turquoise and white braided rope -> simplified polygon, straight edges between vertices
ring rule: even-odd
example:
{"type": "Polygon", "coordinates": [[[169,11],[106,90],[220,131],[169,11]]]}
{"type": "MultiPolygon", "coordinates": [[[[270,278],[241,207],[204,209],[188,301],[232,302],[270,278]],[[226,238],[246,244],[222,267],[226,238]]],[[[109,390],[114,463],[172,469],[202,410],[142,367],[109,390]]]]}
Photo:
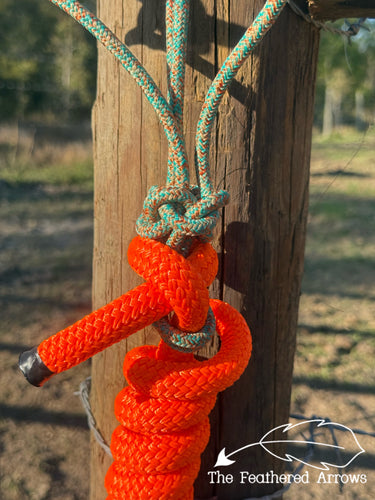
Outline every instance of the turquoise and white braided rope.
{"type": "Polygon", "coordinates": [[[209,152],[209,144],[213,123],[220,103],[225,92],[241,67],[250,54],[261,41],[272,26],[288,0],[268,0],[252,24],[247,30],[241,39],[225,61],[212,83],[206,95],[197,126],[196,141],[196,159],[197,179],[199,179],[202,198],[211,193],[213,188],[209,171],[209,164],[208,160],[209,152]]]}
{"type": "MultiPolygon", "coordinates": [[[[183,129],[184,87],[185,75],[185,68],[187,41],[189,6],[189,0],[166,0],[166,50],[167,70],[168,92],[168,102],[172,111],[176,125],[182,135],[183,129]]],[[[167,185],[173,185],[175,181],[176,173],[178,166],[174,160],[172,151],[169,151],[167,181],[167,185]]],[[[189,172],[186,168],[181,174],[184,180],[189,184],[189,172]]]]}
{"type": "MultiPolygon", "coordinates": [[[[168,159],[167,179],[165,187],[152,186],[145,200],[142,215],[137,219],[136,230],[142,236],[165,241],[170,246],[185,256],[189,254],[192,241],[197,238],[204,242],[213,238],[213,232],[219,217],[219,209],[228,202],[229,196],[225,190],[215,192],[212,184],[208,159],[209,151],[209,143],[213,122],[223,95],[240,68],[253,49],[257,46],[276,19],[287,0],[268,0],[254,22],[228,57],[208,90],[201,112],[196,135],[196,165],[199,187],[190,185],[189,170],[185,144],[182,136],[186,50],[188,29],[189,0],[166,0],[166,50],[168,93],[166,100],[152,78],[131,51],[96,17],[77,1],[69,0],[50,0],[82,25],[118,59],[140,87],[154,109],[165,132],[169,146],[168,159]]],[[[211,311],[201,332],[184,333],[172,328],[167,320],[155,324],[165,342],[178,349],[189,350],[201,347],[208,341],[215,331],[215,321],[211,311]]]]}
{"type": "Polygon", "coordinates": [[[146,200],[143,212],[137,222],[137,232],[144,236],[164,240],[169,245],[184,254],[188,254],[192,238],[198,237],[204,241],[210,240],[219,216],[218,210],[228,202],[229,196],[225,191],[214,192],[208,160],[210,139],[213,122],[223,95],[248,56],[260,42],[270,28],[288,0],[268,0],[240,41],[228,57],[208,90],[201,112],[196,135],[196,166],[199,188],[190,186],[188,161],[184,141],[182,136],[185,66],[189,5],[189,0],[166,0],[166,34],[168,85],[168,95],[166,100],[157,85],[135,56],[99,19],[86,9],[77,1],[50,0],[80,23],[117,58],[138,84],[153,107],[165,132],[169,147],[167,180],[165,188],[152,187],[146,200]]]}

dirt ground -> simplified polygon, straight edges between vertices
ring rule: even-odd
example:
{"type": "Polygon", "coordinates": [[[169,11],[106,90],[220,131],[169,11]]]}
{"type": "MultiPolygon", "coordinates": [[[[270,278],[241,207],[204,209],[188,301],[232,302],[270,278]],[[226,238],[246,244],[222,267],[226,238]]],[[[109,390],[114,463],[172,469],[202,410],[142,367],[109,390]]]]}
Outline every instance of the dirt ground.
{"type": "MultiPolygon", "coordinates": [[[[19,353],[78,319],[91,310],[92,187],[81,183],[14,181],[0,179],[0,303],[1,307],[0,346],[0,499],[8,500],[86,500],[88,496],[89,468],[89,434],[85,415],[78,397],[74,393],[89,374],[89,363],[54,378],[41,389],[28,386],[17,366],[19,353]]],[[[330,151],[323,143],[316,145],[312,172],[311,205],[305,279],[301,299],[299,332],[290,423],[302,422],[292,415],[307,419],[318,416],[351,428],[375,433],[375,378],[374,374],[375,330],[374,314],[375,282],[374,240],[375,226],[375,166],[371,156],[372,141],[362,147],[365,160],[347,164],[356,145],[329,159],[330,151]]],[[[309,472],[309,484],[293,484],[283,497],[289,500],[322,499],[372,499],[375,494],[375,437],[357,434],[358,441],[364,450],[346,469],[331,468],[331,474],[343,473],[342,481],[337,477],[330,482],[318,481],[320,471],[306,465],[301,473],[309,472]],[[352,484],[349,476],[359,475],[365,475],[365,482],[352,484]]],[[[347,434],[336,430],[335,436],[344,449],[330,463],[344,463],[357,452],[355,443],[347,441],[347,434]]],[[[301,447],[298,457],[305,457],[306,447],[301,447]]],[[[308,459],[313,463],[319,463],[319,456],[308,459]]],[[[292,470],[299,465],[294,461],[288,469],[292,470]]],[[[323,437],[332,440],[332,434],[323,437]]]]}
{"type": "Polygon", "coordinates": [[[38,343],[47,336],[70,324],[89,311],[91,306],[90,296],[92,232],[92,191],[70,187],[58,187],[29,183],[12,185],[0,180],[1,233],[0,240],[0,293],[1,309],[0,340],[0,387],[0,498],[4,500],[83,500],[88,498],[88,477],[89,436],[86,419],[80,402],[74,392],[89,374],[89,366],[81,366],[70,373],[61,375],[41,389],[29,386],[17,368],[19,353],[38,343]]]}
{"type": "MultiPolygon", "coordinates": [[[[315,498],[371,499],[375,494],[375,323],[375,259],[374,243],[375,227],[375,131],[373,126],[366,133],[353,136],[347,132],[331,140],[316,139],[313,147],[310,198],[310,211],[304,277],[300,304],[298,340],[294,371],[294,382],[291,413],[307,416],[320,416],[348,427],[372,433],[373,437],[357,434],[358,441],[365,451],[345,469],[331,468],[331,473],[362,474],[366,475],[366,482],[358,484],[347,483],[340,488],[340,484],[315,483],[316,471],[310,470],[311,479],[309,485],[293,485],[284,498],[293,500],[315,498]]],[[[343,450],[343,464],[355,454],[356,446],[351,442],[348,449],[343,450]]],[[[337,431],[338,444],[345,443],[345,433],[337,431]]],[[[338,457],[330,463],[339,464],[338,457]]],[[[291,419],[291,424],[298,421],[291,419]]]]}

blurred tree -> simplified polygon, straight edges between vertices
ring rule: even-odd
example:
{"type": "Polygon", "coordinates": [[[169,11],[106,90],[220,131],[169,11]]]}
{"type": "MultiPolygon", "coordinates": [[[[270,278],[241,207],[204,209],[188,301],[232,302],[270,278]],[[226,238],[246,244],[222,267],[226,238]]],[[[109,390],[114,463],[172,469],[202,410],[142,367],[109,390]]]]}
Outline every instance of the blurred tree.
{"type": "Polygon", "coordinates": [[[360,53],[365,54],[366,60],[366,74],[361,86],[358,89],[356,93],[356,122],[358,127],[360,128],[369,123],[373,123],[375,118],[375,20],[368,20],[369,31],[361,31],[356,40],[360,53]]]}
{"type": "Polygon", "coordinates": [[[54,78],[56,86],[60,91],[54,103],[51,103],[52,108],[56,113],[60,113],[63,109],[63,115],[67,118],[78,118],[86,114],[90,109],[95,95],[96,85],[96,55],[95,42],[92,36],[85,30],[65,15],[59,19],[51,38],[51,47],[55,55],[54,64],[54,78]]]}
{"type": "MultiPolygon", "coordinates": [[[[61,119],[88,118],[95,93],[96,75],[96,44],[92,37],[47,0],[17,0],[16,4],[11,0],[0,0],[0,120],[33,118],[48,119],[61,119]]],[[[95,1],[84,2],[91,8],[95,7],[95,1]]]]}
{"type": "Polygon", "coordinates": [[[2,118],[17,116],[23,116],[28,108],[40,100],[43,81],[41,74],[50,61],[49,53],[39,47],[46,46],[44,42],[47,37],[47,31],[54,28],[55,20],[41,2],[30,2],[23,0],[17,1],[17,9],[14,9],[14,3],[10,0],[0,0],[0,45],[1,49],[0,62],[0,112],[2,118]]]}
{"type": "MultiPolygon", "coordinates": [[[[344,124],[355,125],[359,128],[366,127],[369,122],[373,121],[375,106],[375,93],[374,88],[375,72],[374,68],[375,56],[375,43],[373,31],[361,30],[359,35],[348,42],[345,38],[323,31],[321,38],[316,95],[315,124],[322,129],[323,134],[329,135],[335,128],[344,124]]],[[[342,22],[338,22],[337,27],[342,27],[342,22]]]]}

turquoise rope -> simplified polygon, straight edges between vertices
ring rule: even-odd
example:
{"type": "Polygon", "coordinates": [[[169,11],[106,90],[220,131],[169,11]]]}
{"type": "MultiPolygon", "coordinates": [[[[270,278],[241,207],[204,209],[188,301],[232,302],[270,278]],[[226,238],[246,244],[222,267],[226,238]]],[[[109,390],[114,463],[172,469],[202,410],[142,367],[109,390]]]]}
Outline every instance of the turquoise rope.
{"type": "Polygon", "coordinates": [[[184,82],[185,76],[185,69],[189,7],[189,0],[167,0],[166,5],[166,48],[167,66],[168,88],[168,101],[172,110],[178,127],[182,132],[183,122],[184,82]]]}
{"type": "MultiPolygon", "coordinates": [[[[137,222],[136,228],[138,233],[149,238],[161,239],[173,248],[184,255],[189,253],[192,241],[198,237],[202,241],[210,241],[213,236],[213,230],[219,218],[219,209],[226,204],[229,198],[228,194],[223,191],[216,193],[212,190],[202,199],[199,190],[192,186],[182,192],[183,187],[176,174],[179,170],[170,151],[168,159],[167,189],[160,190],[156,185],[150,190],[144,205],[144,210],[137,222]]],[[[189,0],[166,0],[166,34],[168,89],[168,101],[173,112],[177,125],[182,133],[183,123],[183,111],[185,68],[188,22],[189,0]]],[[[184,178],[189,182],[189,171],[184,178]]]]}
{"type": "Polygon", "coordinates": [[[154,109],[165,132],[170,150],[172,151],[175,165],[177,165],[176,170],[176,178],[184,187],[188,187],[187,177],[188,167],[184,143],[181,133],[176,125],[172,110],[163,96],[159,88],[140,62],[124,44],[117,38],[115,34],[100,21],[97,17],[84,7],[78,1],[68,0],[64,1],[60,0],[49,0],[72,17],[86,29],[116,57],[133,78],[143,91],[146,97],[154,109]]]}
{"type": "Polygon", "coordinates": [[[144,211],[137,222],[137,231],[141,234],[162,240],[177,250],[185,254],[189,252],[189,239],[199,237],[203,242],[212,238],[212,231],[219,217],[218,210],[228,202],[229,195],[224,191],[214,192],[211,179],[208,159],[209,151],[209,140],[213,123],[217,110],[225,91],[252,50],[258,45],[285,5],[287,0],[268,0],[251,27],[247,31],[223,65],[207,93],[198,124],[196,138],[196,166],[199,189],[190,186],[188,165],[185,145],[182,136],[185,63],[189,5],[189,0],[166,0],[166,23],[168,86],[168,102],[162,95],[160,90],[138,60],[131,52],[104,24],[77,1],[50,0],[80,23],[117,58],[138,84],[153,107],[164,129],[169,146],[167,185],[168,191],[161,191],[156,188],[151,189],[145,203],[144,211]],[[181,193],[189,190],[190,196],[186,193],[181,197],[181,193]]]}
{"type": "MultiPolygon", "coordinates": [[[[185,66],[187,42],[187,35],[189,8],[189,0],[166,0],[166,54],[167,64],[168,100],[171,109],[177,126],[181,134],[183,133],[183,114],[184,92],[185,66]]],[[[174,185],[175,173],[178,168],[173,158],[173,154],[169,150],[168,165],[167,185],[174,185]]],[[[189,184],[189,170],[183,172],[186,183],[189,184]]]]}
{"type": "MultiPolygon", "coordinates": [[[[263,38],[288,0],[268,0],[250,28],[246,32],[224,63],[209,89],[204,102],[197,127],[196,140],[196,167],[199,186],[190,186],[188,162],[183,137],[183,111],[185,67],[189,6],[189,0],[166,0],[166,48],[168,92],[166,100],[152,78],[134,55],[103,23],[77,1],[50,0],[82,25],[117,58],[141,88],[154,109],[165,132],[169,146],[167,180],[166,187],[152,186],[144,203],[143,211],[136,224],[137,231],[140,235],[164,241],[173,248],[184,255],[188,255],[193,240],[210,241],[219,217],[219,209],[228,202],[229,196],[225,191],[214,191],[211,179],[208,160],[209,150],[209,140],[214,119],[224,93],[246,59],[263,38]]],[[[190,333],[182,332],[173,328],[166,319],[155,324],[165,342],[179,350],[191,352],[201,348],[211,337],[215,330],[215,321],[210,311],[201,332],[190,333]]]]}
{"type": "Polygon", "coordinates": [[[210,87],[206,95],[197,126],[196,141],[196,162],[197,178],[200,183],[201,194],[202,198],[212,193],[212,184],[209,169],[209,141],[214,120],[220,103],[225,92],[241,67],[249,55],[261,41],[274,23],[288,0],[268,0],[252,24],[247,30],[241,39],[225,61],[210,87]]]}

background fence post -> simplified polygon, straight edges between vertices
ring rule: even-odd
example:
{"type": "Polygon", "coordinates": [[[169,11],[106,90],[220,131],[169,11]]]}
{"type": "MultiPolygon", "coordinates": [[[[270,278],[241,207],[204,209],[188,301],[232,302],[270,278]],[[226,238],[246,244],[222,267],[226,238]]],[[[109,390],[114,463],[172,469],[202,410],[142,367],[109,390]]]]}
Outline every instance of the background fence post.
{"type": "Polygon", "coordinates": [[[368,18],[375,18],[375,7],[374,3],[369,1],[365,2],[358,0],[351,0],[344,2],[337,0],[308,0],[308,10],[315,20],[334,20],[354,17],[359,18],[363,17],[368,18]]]}
{"type": "MultiPolygon", "coordinates": [[[[264,41],[245,65],[221,106],[212,139],[211,162],[217,187],[226,187],[231,196],[231,204],[225,209],[215,244],[221,263],[219,274],[212,288],[212,295],[229,302],[244,315],[253,332],[254,353],[248,369],[237,384],[220,396],[212,417],[212,437],[203,458],[201,474],[196,483],[196,496],[200,498],[238,499],[273,492],[279,486],[270,484],[239,484],[238,470],[248,470],[254,473],[283,470],[284,463],[256,447],[245,452],[229,470],[237,477],[233,484],[210,484],[206,473],[213,467],[217,452],[225,446],[229,451],[256,441],[273,428],[288,422],[298,305],[302,273],[308,202],[308,186],[314,92],[319,36],[318,30],[295,15],[287,7],[264,41]]],[[[148,188],[152,185],[165,183],[168,146],[152,109],[145,101],[136,85],[110,54],[99,48],[97,101],[94,107],[93,122],[95,149],[95,214],[93,304],[95,309],[141,282],[127,264],[126,253],[128,244],[135,233],[134,226],[148,188]]],[[[192,0],[186,84],[186,108],[185,133],[191,164],[196,123],[205,93],[218,67],[263,5],[263,0],[222,0],[192,0]]],[[[144,0],[140,3],[133,0],[98,0],[98,16],[129,45],[165,92],[166,86],[164,47],[164,0],[144,0]]],[[[92,407],[99,428],[108,442],[116,423],[113,413],[113,399],[123,386],[122,364],[126,351],[138,345],[157,341],[157,335],[148,329],[94,357],[92,371],[92,407]]],[[[91,500],[103,500],[106,496],[103,484],[106,471],[111,461],[93,440],[91,462],[91,500]]],[[[205,350],[208,356],[215,350],[213,346],[205,350]]],[[[282,453],[283,445],[275,445],[275,450],[282,453]]]]}

